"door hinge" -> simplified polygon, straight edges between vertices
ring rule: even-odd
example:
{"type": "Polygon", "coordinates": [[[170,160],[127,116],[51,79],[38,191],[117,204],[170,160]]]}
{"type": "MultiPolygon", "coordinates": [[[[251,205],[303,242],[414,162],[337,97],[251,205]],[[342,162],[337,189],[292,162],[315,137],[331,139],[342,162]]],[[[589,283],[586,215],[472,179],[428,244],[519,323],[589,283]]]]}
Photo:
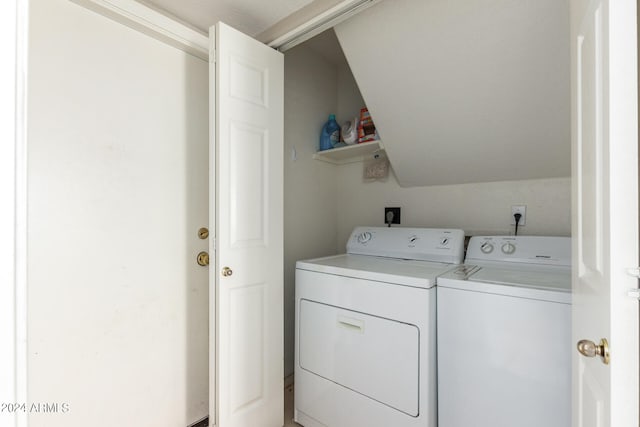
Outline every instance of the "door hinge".
{"type": "Polygon", "coordinates": [[[216,63],[217,59],[216,61],[217,56],[217,52],[215,49],[211,49],[209,53],[209,63],[216,63]]]}

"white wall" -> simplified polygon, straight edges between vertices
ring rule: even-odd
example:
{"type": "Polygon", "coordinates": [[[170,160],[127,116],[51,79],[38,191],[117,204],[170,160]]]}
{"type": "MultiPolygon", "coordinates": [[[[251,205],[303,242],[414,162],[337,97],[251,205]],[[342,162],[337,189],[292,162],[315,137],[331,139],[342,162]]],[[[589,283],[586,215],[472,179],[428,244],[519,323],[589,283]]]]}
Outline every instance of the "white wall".
{"type": "Polygon", "coordinates": [[[338,225],[338,245],[344,247],[351,231],[359,225],[384,226],[384,207],[401,207],[401,226],[412,227],[461,228],[469,235],[480,234],[512,234],[514,230],[511,224],[511,206],[524,204],[527,208],[525,226],[519,227],[518,234],[527,235],[554,235],[569,236],[571,232],[571,183],[570,178],[560,178],[435,186],[401,188],[392,172],[386,181],[364,182],[362,162],[336,167],[339,183],[337,187],[338,225]]]}
{"type": "Polygon", "coordinates": [[[29,134],[29,235],[28,298],[29,402],[68,403],[68,413],[30,413],[30,427],[131,426],[185,426],[207,414],[208,387],[207,272],[195,264],[195,256],[207,243],[197,239],[196,230],[207,223],[207,63],[65,0],[32,0],[30,13],[29,134]]]}
{"type": "MultiPolygon", "coordinates": [[[[23,6],[16,0],[0,2],[0,54],[3,59],[3,65],[0,69],[0,111],[0,189],[0,279],[0,402],[4,403],[24,401],[24,342],[22,334],[25,327],[23,294],[26,290],[23,267],[25,250],[24,243],[24,198],[17,195],[16,184],[22,187],[24,179],[24,167],[22,151],[25,142],[23,136],[24,115],[21,107],[24,102],[23,80],[21,75],[24,71],[25,37],[23,6]]],[[[16,426],[16,412],[0,411],[0,425],[10,427],[16,426]]]]}
{"type": "Polygon", "coordinates": [[[285,52],[285,120],[284,135],[285,139],[284,180],[284,220],[285,228],[284,265],[285,281],[284,287],[285,357],[285,376],[292,375],[294,368],[294,290],[295,262],[300,259],[306,259],[335,253],[337,240],[336,220],[337,216],[336,193],[337,182],[333,165],[313,160],[312,156],[318,149],[320,131],[329,114],[336,112],[338,80],[336,68],[318,55],[301,46],[285,52]],[[298,159],[292,160],[291,155],[294,148],[298,159]]]}
{"type": "Polygon", "coordinates": [[[345,121],[350,121],[359,116],[360,109],[366,106],[353,75],[347,63],[337,65],[338,80],[337,109],[337,120],[342,125],[345,121]]]}

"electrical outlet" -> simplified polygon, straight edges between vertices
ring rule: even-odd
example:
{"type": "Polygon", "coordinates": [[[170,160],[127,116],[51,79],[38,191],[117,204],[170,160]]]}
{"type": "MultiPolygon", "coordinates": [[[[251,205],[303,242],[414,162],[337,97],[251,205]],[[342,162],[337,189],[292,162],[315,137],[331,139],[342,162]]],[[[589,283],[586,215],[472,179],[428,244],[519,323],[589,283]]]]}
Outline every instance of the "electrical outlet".
{"type": "Polygon", "coordinates": [[[401,212],[401,208],[399,207],[385,207],[385,214],[384,223],[389,225],[389,221],[392,224],[400,224],[401,212]]]}
{"type": "Polygon", "coordinates": [[[526,223],[526,206],[524,205],[512,205],[511,208],[511,225],[515,225],[515,220],[514,215],[517,213],[521,214],[521,217],[518,226],[524,226],[526,223]]]}

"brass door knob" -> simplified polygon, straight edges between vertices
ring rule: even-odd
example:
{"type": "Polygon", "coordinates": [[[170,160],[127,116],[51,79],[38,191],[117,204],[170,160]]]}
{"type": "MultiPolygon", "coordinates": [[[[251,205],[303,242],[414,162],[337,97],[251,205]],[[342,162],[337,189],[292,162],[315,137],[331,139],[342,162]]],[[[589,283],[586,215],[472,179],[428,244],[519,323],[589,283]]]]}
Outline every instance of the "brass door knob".
{"type": "Polygon", "coordinates": [[[608,343],[606,339],[602,338],[597,346],[592,340],[580,340],[577,344],[577,348],[580,354],[584,355],[586,357],[594,357],[599,356],[604,364],[609,364],[610,358],[608,343]]]}
{"type": "Polygon", "coordinates": [[[224,267],[222,270],[222,276],[224,277],[228,277],[232,275],[233,273],[233,271],[228,267],[224,267]]]}
{"type": "Polygon", "coordinates": [[[198,265],[203,266],[208,266],[209,264],[209,255],[207,252],[201,251],[197,256],[197,261],[198,265]]]}

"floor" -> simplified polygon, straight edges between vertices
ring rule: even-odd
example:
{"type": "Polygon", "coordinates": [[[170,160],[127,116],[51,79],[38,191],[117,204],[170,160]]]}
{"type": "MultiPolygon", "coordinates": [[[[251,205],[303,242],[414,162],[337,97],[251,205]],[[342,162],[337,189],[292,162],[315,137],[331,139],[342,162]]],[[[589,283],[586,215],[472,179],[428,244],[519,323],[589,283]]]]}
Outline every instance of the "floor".
{"type": "Polygon", "coordinates": [[[284,427],[297,427],[301,425],[293,421],[294,403],[294,384],[285,387],[284,394],[284,427]]]}

